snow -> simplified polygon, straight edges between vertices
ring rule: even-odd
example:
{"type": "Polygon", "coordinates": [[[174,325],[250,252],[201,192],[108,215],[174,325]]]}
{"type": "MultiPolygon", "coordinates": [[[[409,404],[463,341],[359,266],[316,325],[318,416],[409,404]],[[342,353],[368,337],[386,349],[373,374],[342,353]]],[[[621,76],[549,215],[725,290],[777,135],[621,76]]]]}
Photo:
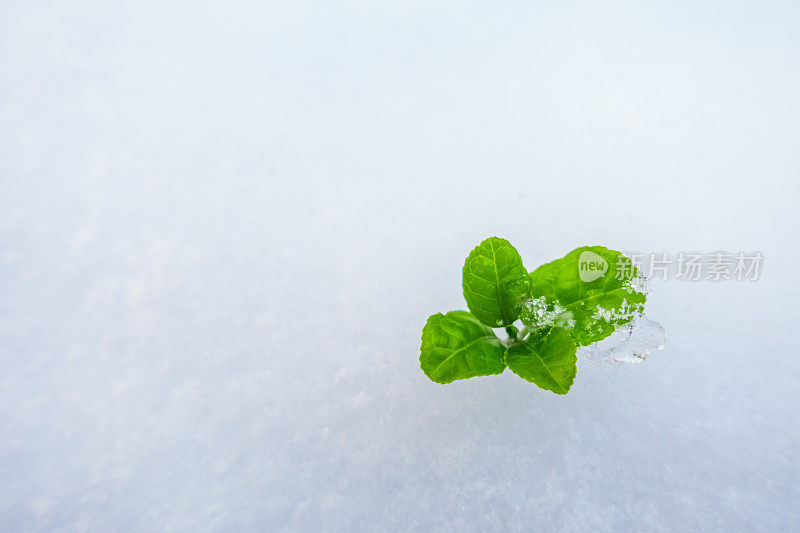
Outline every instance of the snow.
{"type": "Polygon", "coordinates": [[[557,4],[520,2],[497,5],[433,2],[266,3],[142,2],[130,5],[90,2],[3,2],[0,15],[0,530],[559,530],[788,530],[800,523],[800,361],[797,356],[797,250],[800,92],[796,4],[784,3],[557,4]],[[667,345],[640,364],[601,368],[581,360],[573,390],[562,398],[508,373],[440,386],[427,380],[418,367],[420,332],[428,315],[466,307],[460,292],[461,267],[469,249],[491,234],[514,242],[529,269],[582,245],[660,252],[760,251],[765,257],[759,281],[655,281],[646,314],[666,327],[667,345]]]}

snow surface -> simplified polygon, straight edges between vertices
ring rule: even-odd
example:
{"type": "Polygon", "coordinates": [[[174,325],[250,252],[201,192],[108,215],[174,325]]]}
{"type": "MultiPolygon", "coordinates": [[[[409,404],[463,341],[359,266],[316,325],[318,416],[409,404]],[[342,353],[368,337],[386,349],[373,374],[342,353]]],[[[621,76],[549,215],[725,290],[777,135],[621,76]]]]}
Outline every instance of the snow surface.
{"type": "Polygon", "coordinates": [[[800,525],[800,359],[797,348],[800,73],[796,2],[569,3],[398,2],[5,2],[0,4],[0,530],[538,530],[561,531],[636,530],[788,530],[800,525]],[[668,342],[641,364],[599,368],[582,360],[573,390],[564,398],[539,389],[509,373],[437,386],[418,370],[419,336],[428,314],[463,308],[460,269],[469,250],[488,235],[503,235],[516,245],[530,269],[586,243],[641,251],[762,251],[766,261],[758,282],[655,282],[647,313],[666,327],[668,342]]]}

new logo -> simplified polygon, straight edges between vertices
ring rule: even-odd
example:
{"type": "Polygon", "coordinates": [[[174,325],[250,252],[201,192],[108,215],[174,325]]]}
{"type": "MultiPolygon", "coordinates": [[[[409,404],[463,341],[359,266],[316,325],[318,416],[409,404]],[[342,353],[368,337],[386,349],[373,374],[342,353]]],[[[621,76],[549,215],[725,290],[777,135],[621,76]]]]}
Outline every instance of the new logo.
{"type": "Polygon", "coordinates": [[[582,251],[579,257],[578,266],[579,276],[582,281],[588,283],[603,277],[608,269],[608,263],[603,257],[591,251],[582,251]]]}

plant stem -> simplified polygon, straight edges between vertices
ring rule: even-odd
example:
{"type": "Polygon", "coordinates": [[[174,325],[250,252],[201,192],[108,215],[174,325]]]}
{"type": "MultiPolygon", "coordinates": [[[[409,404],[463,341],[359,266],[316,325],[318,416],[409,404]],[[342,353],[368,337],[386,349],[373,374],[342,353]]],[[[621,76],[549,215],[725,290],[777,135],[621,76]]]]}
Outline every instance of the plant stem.
{"type": "Polygon", "coordinates": [[[518,329],[513,325],[509,325],[505,327],[505,328],[510,340],[517,340],[518,336],[518,329]]]}

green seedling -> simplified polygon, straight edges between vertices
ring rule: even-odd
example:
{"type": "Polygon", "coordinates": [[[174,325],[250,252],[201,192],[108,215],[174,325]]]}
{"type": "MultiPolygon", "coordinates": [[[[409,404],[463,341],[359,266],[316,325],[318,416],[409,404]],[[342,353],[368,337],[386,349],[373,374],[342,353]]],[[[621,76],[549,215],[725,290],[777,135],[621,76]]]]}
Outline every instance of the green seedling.
{"type": "Polygon", "coordinates": [[[577,369],[576,349],[602,340],[619,328],[631,322],[635,314],[643,312],[646,296],[643,277],[630,260],[619,252],[599,246],[581,247],[530,272],[526,271],[518,251],[504,238],[490,237],[479,244],[468,256],[463,268],[462,288],[469,312],[460,310],[432,315],[423,328],[420,361],[421,369],[432,381],[443,384],[457,380],[502,373],[506,367],[522,378],[556,394],[566,394],[573,384],[577,369]],[[508,338],[500,339],[492,328],[503,328],[508,338]]]}

